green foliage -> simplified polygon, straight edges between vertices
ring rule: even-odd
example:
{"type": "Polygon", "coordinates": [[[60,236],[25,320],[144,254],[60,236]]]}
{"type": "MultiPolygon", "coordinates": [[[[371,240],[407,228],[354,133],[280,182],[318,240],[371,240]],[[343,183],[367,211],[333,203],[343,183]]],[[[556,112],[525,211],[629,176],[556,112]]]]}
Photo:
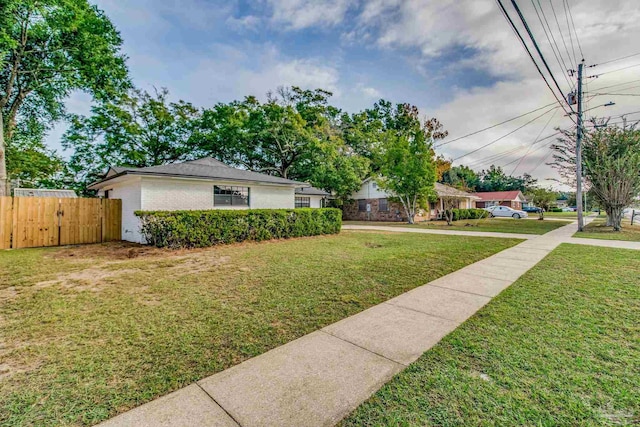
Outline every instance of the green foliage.
{"type": "Polygon", "coordinates": [[[510,176],[505,173],[501,167],[491,165],[488,169],[477,172],[466,166],[455,166],[443,172],[441,182],[459,189],[472,192],[482,192],[521,190],[523,193],[530,191],[535,187],[537,180],[528,174],[521,176],[510,176]]]}
{"type": "Polygon", "coordinates": [[[488,211],[481,209],[452,209],[453,221],[463,220],[468,219],[480,219],[488,217],[488,211]]]}
{"type": "Polygon", "coordinates": [[[399,198],[404,208],[409,223],[413,223],[417,207],[425,204],[427,199],[433,194],[436,171],[432,141],[445,136],[446,132],[441,130],[442,126],[433,118],[424,124],[420,122],[418,108],[407,104],[399,104],[391,109],[386,109],[382,116],[384,127],[381,136],[380,153],[378,163],[378,185],[384,190],[399,198]]]}
{"type": "MultiPolygon", "coordinates": [[[[125,63],[125,57],[120,50],[122,42],[119,34],[102,11],[85,0],[3,0],[0,9],[0,104],[0,185],[0,195],[4,189],[5,171],[5,140],[10,141],[14,135],[19,121],[36,120],[48,131],[52,124],[64,116],[64,101],[75,89],[89,92],[97,100],[111,99],[129,86],[128,73],[125,63]]],[[[10,155],[16,155],[15,149],[10,155]]]]}
{"type": "Polygon", "coordinates": [[[443,173],[441,182],[443,183],[462,190],[474,192],[480,186],[480,179],[477,173],[467,166],[462,165],[460,166],[454,166],[443,173]]]}
{"type": "Polygon", "coordinates": [[[559,212],[563,212],[561,208],[555,207],[549,209],[550,212],[558,213],[559,212]]]}
{"type": "Polygon", "coordinates": [[[12,139],[7,142],[6,150],[7,156],[7,170],[11,179],[17,186],[34,188],[43,187],[53,187],[65,184],[59,181],[64,178],[66,169],[64,160],[52,150],[47,147],[44,142],[45,127],[35,119],[27,119],[18,123],[12,139]]]}
{"type": "Polygon", "coordinates": [[[277,94],[269,94],[267,102],[262,103],[252,96],[248,96],[244,100],[218,104],[212,108],[203,110],[198,126],[198,131],[193,140],[193,150],[199,156],[212,156],[228,164],[259,172],[307,182],[344,198],[357,190],[368,173],[369,163],[367,159],[353,150],[344,140],[340,130],[338,109],[327,104],[331,93],[321,89],[307,90],[293,87],[278,89],[277,94]]]}
{"type": "Polygon", "coordinates": [[[556,203],[557,199],[557,192],[550,188],[549,189],[541,188],[534,188],[529,190],[527,194],[527,199],[531,201],[534,205],[543,209],[546,211],[549,211],[552,205],[556,203]]]}
{"type": "Polygon", "coordinates": [[[610,224],[615,231],[620,231],[623,209],[631,205],[634,199],[640,195],[640,131],[633,128],[624,129],[615,127],[597,128],[585,137],[583,148],[583,157],[584,175],[592,185],[590,190],[599,204],[603,206],[608,216],[610,224]]]}
{"type": "Polygon", "coordinates": [[[189,159],[192,151],[190,144],[196,129],[196,121],[200,116],[200,112],[192,104],[182,101],[170,102],[168,90],[162,89],[152,94],[138,90],[132,90],[115,101],[94,106],[90,117],[75,115],[70,117],[71,126],[63,137],[63,147],[74,150],[69,162],[69,166],[76,176],[76,180],[87,184],[96,180],[112,165],[138,167],[154,166],[189,159]]]}
{"type": "Polygon", "coordinates": [[[338,233],[341,227],[342,213],[339,209],[329,208],[317,209],[306,208],[300,209],[213,210],[199,211],[159,211],[155,212],[137,211],[136,215],[141,218],[143,235],[148,243],[160,247],[183,248],[206,247],[215,245],[246,241],[257,241],[338,233]]]}
{"type": "Polygon", "coordinates": [[[519,190],[523,192],[526,192],[533,188],[538,181],[527,174],[515,177],[506,175],[502,168],[491,165],[489,169],[479,173],[480,181],[475,191],[487,192],[498,191],[506,191],[519,190]]]}

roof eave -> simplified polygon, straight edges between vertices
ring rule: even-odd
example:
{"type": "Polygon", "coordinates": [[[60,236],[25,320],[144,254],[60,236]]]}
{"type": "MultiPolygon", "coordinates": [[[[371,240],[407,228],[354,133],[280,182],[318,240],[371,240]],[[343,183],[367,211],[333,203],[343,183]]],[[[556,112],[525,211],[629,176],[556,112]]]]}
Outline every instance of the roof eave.
{"type": "Polygon", "coordinates": [[[124,171],[91,184],[87,188],[91,190],[99,189],[97,186],[104,183],[125,175],[134,175],[154,177],[184,178],[187,179],[199,179],[211,181],[221,180],[222,181],[241,182],[256,183],[268,185],[272,185],[301,188],[302,187],[311,187],[311,185],[307,183],[295,181],[288,183],[254,180],[237,178],[215,177],[202,176],[198,175],[189,175],[152,172],[135,171],[124,171]]]}

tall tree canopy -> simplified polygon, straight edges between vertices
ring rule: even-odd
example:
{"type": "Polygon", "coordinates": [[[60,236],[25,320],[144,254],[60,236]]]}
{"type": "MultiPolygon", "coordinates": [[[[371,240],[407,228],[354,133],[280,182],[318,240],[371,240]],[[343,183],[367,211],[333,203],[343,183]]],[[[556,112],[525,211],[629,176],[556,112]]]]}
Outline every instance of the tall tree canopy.
{"type": "Polygon", "coordinates": [[[620,231],[623,209],[630,206],[636,197],[640,196],[640,130],[633,128],[610,127],[600,128],[586,134],[584,139],[583,160],[584,173],[591,184],[591,192],[599,204],[603,206],[607,214],[609,223],[615,231],[620,231]]]}
{"type": "Polygon", "coordinates": [[[445,137],[447,133],[436,119],[431,119],[422,124],[417,107],[406,104],[399,104],[392,107],[386,105],[382,116],[383,124],[383,129],[378,160],[378,183],[381,188],[391,193],[400,200],[403,206],[408,222],[413,224],[417,208],[427,202],[428,198],[434,195],[434,183],[436,179],[436,168],[432,144],[434,140],[445,137]]]}
{"type": "Polygon", "coordinates": [[[152,94],[138,90],[133,90],[112,102],[103,102],[92,107],[92,115],[88,117],[76,115],[70,117],[71,124],[63,139],[63,147],[74,150],[68,165],[79,183],[88,183],[94,181],[111,165],[139,167],[159,165],[187,159],[193,157],[193,136],[197,131],[197,123],[201,112],[189,103],[183,101],[173,102],[168,101],[169,93],[165,88],[152,94]]]}
{"type": "Polygon", "coordinates": [[[447,184],[466,191],[474,191],[485,192],[502,191],[519,190],[525,193],[532,190],[537,185],[537,180],[527,173],[522,176],[508,176],[500,166],[491,165],[488,169],[477,172],[466,166],[455,166],[445,171],[442,175],[440,182],[447,184]]]}
{"type": "Polygon", "coordinates": [[[340,111],[328,103],[331,93],[321,89],[309,90],[293,88],[280,88],[274,93],[270,93],[264,103],[251,96],[239,101],[218,104],[212,108],[203,111],[195,146],[198,155],[209,155],[229,164],[255,171],[308,182],[315,186],[335,193],[340,197],[345,197],[357,190],[368,171],[369,161],[345,143],[340,123],[341,117],[340,111]]]}
{"type": "MultiPolygon", "coordinates": [[[[5,194],[7,186],[5,143],[12,140],[19,120],[35,120],[47,129],[54,122],[64,115],[64,101],[75,89],[90,92],[97,101],[112,98],[129,85],[124,55],[120,51],[122,41],[119,34],[104,13],[86,0],[1,0],[0,9],[0,122],[0,195],[5,194]]],[[[15,143],[12,153],[21,146],[15,143]]],[[[31,141],[31,147],[36,146],[35,141],[31,141]]]]}

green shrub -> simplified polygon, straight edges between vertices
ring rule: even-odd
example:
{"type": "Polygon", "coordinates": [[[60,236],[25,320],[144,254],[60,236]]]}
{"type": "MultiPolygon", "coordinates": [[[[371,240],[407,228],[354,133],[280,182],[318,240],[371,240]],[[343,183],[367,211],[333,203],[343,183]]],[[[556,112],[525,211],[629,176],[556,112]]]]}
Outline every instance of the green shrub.
{"type": "Polygon", "coordinates": [[[550,212],[563,212],[561,208],[554,207],[556,208],[552,208],[551,207],[550,212]]]}
{"type": "Polygon", "coordinates": [[[488,216],[488,212],[483,209],[452,209],[453,215],[453,221],[468,219],[478,219],[483,218],[488,216]]]}
{"type": "Polygon", "coordinates": [[[319,209],[303,208],[297,209],[218,210],[184,211],[136,211],[135,213],[141,220],[141,232],[147,243],[158,247],[187,248],[205,247],[221,244],[240,242],[247,240],[254,241],[338,233],[341,229],[342,213],[340,209],[328,208],[319,209]]]}

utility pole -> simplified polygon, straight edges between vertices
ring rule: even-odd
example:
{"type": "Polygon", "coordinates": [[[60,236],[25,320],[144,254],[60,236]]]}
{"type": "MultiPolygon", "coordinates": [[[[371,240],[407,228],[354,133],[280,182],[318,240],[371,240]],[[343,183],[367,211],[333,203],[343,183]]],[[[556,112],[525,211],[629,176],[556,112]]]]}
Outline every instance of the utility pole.
{"type": "Polygon", "coordinates": [[[582,90],[582,84],[584,60],[578,64],[577,91],[577,127],[576,150],[576,182],[577,186],[576,191],[576,197],[578,221],[578,230],[579,232],[583,231],[584,224],[583,211],[582,188],[582,146],[583,128],[582,123],[583,119],[582,102],[583,95],[582,90]]]}

